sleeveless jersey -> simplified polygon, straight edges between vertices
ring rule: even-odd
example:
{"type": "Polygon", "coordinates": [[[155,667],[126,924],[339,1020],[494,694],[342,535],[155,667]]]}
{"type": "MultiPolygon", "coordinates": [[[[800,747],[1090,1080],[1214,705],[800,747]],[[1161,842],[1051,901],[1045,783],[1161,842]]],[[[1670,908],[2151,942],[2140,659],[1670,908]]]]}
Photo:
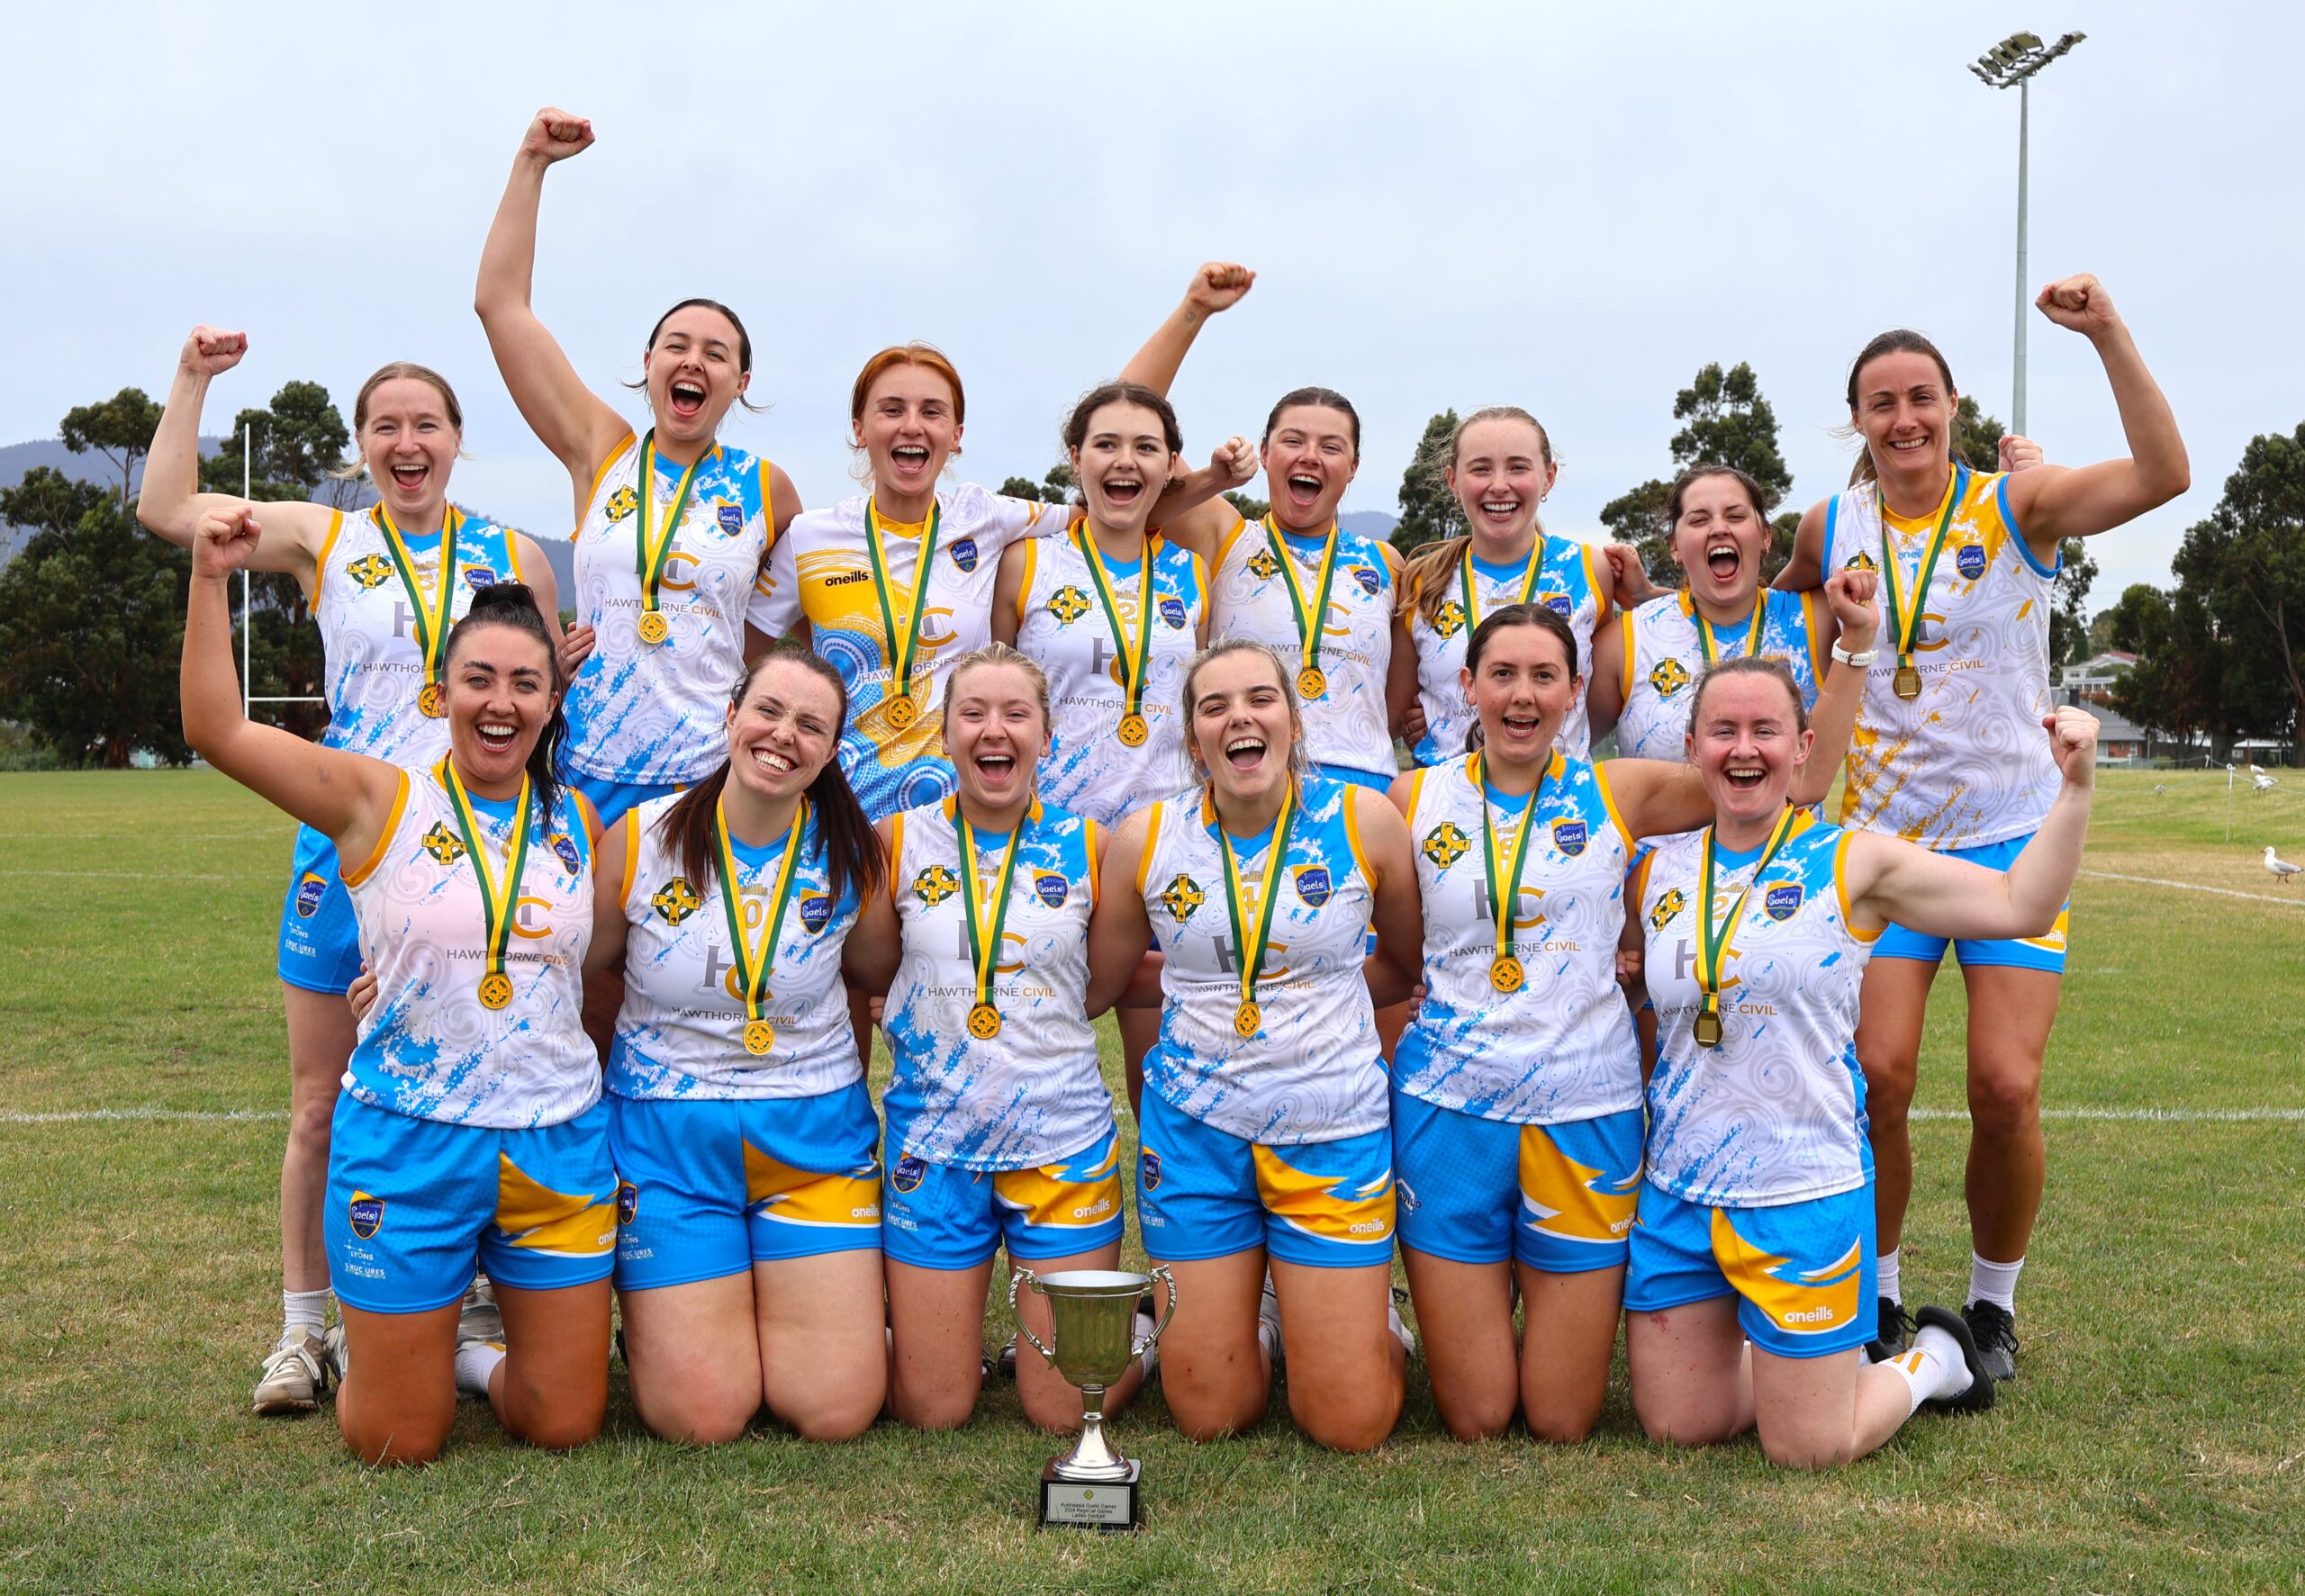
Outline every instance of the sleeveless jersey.
{"type": "MultiPolygon", "coordinates": [[[[955,798],[901,813],[893,822],[891,889],[901,929],[902,956],[883,1011],[894,1069],[883,1100],[890,1141],[903,1152],[944,1166],[980,1171],[1009,1170],[1058,1162],[1112,1132],[1112,1103],[1100,1074],[1095,1033],[1085,1014],[1088,925],[1097,888],[1095,825],[1054,806],[1035,803],[1018,845],[992,996],[1003,1023],[996,1037],[973,1037],[968,1019],[977,998],[954,809],[955,798]]],[[[979,880],[993,884],[1007,841],[998,849],[979,835],[979,880]]]]}
{"type": "MultiPolygon", "coordinates": [[[[1418,693],[1428,727],[1413,753],[1418,766],[1436,765],[1462,756],[1475,717],[1466,703],[1460,678],[1469,636],[1460,595],[1460,567],[1451,567],[1445,576],[1449,592],[1432,621],[1413,609],[1406,624],[1417,657],[1418,693]]],[[[1590,676],[1595,630],[1609,618],[1611,583],[1598,573],[1599,553],[1588,545],[1540,531],[1541,565],[1530,601],[1543,603],[1568,620],[1577,644],[1579,673],[1590,676]]],[[[1476,597],[1483,617],[1518,600],[1526,569],[1523,564],[1500,572],[1476,563],[1476,597]]],[[[1556,745],[1571,758],[1584,759],[1590,748],[1587,707],[1582,695],[1574,701],[1556,737],[1556,745]]]]}
{"type": "MultiPolygon", "coordinates": [[[[1690,708],[1705,663],[1693,603],[1686,591],[1659,597],[1623,614],[1623,709],[1617,726],[1618,750],[1623,756],[1683,762],[1690,708]]],[[[1767,591],[1759,656],[1781,660],[1790,669],[1806,708],[1813,710],[1828,665],[1825,627],[1817,613],[1821,593],[1767,591]]],[[[1749,610],[1731,635],[1714,630],[1717,658],[1740,657],[1751,651],[1749,610]]]]}
{"type": "MultiPolygon", "coordinates": [[[[724,717],[728,695],[743,671],[746,611],[764,576],[764,552],[774,535],[767,461],[719,443],[698,464],[682,523],[674,531],[658,591],[659,609],[670,630],[661,644],[643,643],[637,633],[644,602],[637,572],[639,443],[628,436],[601,472],[575,538],[575,609],[579,621],[595,628],[595,644],[568,689],[566,762],[589,777],[632,784],[690,783],[710,772],[725,755],[724,717]]],[[[651,534],[671,514],[682,470],[661,458],[652,474],[651,534]]]]}
{"type": "MultiPolygon", "coordinates": [[[[310,606],[324,645],[326,693],[331,718],[321,742],[411,768],[432,763],[446,756],[449,743],[447,719],[425,717],[417,708],[425,666],[407,593],[392,561],[381,527],[373,512],[335,513],[318,557],[310,606]]],[[[450,611],[452,622],[466,614],[476,590],[499,582],[521,580],[513,534],[475,518],[459,518],[456,536],[456,577],[450,611]]],[[[420,588],[429,603],[437,603],[441,540],[438,533],[404,538],[420,588]]]]}
{"type": "MultiPolygon", "coordinates": [[[[483,888],[462,842],[453,805],[437,767],[405,772],[394,811],[371,858],[342,873],[359,926],[361,955],[377,981],[376,1002],[364,1021],[342,1085],[357,1100],[411,1117],[501,1129],[529,1129],[562,1123],[590,1109],[601,1094],[598,1054],[582,1028],[583,961],[591,939],[593,902],[592,822],[580,797],[566,791],[556,814],[533,820],[505,969],[515,990],[506,1008],[491,1012],[478,998],[486,968],[483,888]]],[[[513,805],[474,801],[479,840],[494,876],[503,871],[513,805]]]]}
{"type": "MultiPolygon", "coordinates": [[[[1843,875],[1849,833],[1829,824],[1804,820],[1751,888],[1734,928],[1719,1005],[1724,1034],[1719,1049],[1699,1048],[1691,1031],[1702,997],[1695,973],[1699,879],[1706,832],[1688,833],[1660,844],[1635,877],[1646,936],[1646,980],[1657,1012],[1659,1057],[1649,1085],[1648,1178],[1673,1196],[1709,1205],[1774,1205],[1825,1196],[1862,1187],[1871,1168],[1864,1114],[1865,1085],[1853,1043],[1861,981],[1875,938],[1851,930],[1843,875]]],[[[1713,913],[1716,926],[1755,871],[1751,862],[1715,871],[1713,913]]]]}
{"type": "MultiPolygon", "coordinates": [[[[1389,777],[1398,773],[1385,698],[1396,589],[1388,544],[1340,527],[1333,583],[1316,663],[1327,680],[1324,696],[1301,705],[1306,757],[1316,764],[1335,765],[1389,777]]],[[[1273,648],[1292,677],[1305,663],[1289,585],[1280,572],[1263,523],[1241,521],[1219,541],[1213,581],[1211,641],[1243,636],[1273,648]]],[[[1308,607],[1316,601],[1324,541],[1283,536],[1308,607]]]]}
{"type": "MultiPolygon", "coordinates": [[[[2056,567],[2040,564],[2013,523],[2003,473],[1955,473],[1966,485],[1924,602],[1916,663],[1922,681],[1919,697],[1908,703],[1894,695],[1896,639],[1883,592],[1883,631],[1851,742],[1840,819],[1844,825],[1895,834],[1934,850],[1963,849],[2031,834],[2047,815],[2061,780],[2039,719],[2051,710],[2048,647],[2056,567]]],[[[1828,501],[1824,568],[1879,564],[1883,526],[1875,485],[1867,482],[1828,501]]],[[[1902,583],[1913,582],[1942,505],[1920,520],[1888,519],[1902,583]]]]}
{"type": "MultiPolygon", "coordinates": [[[[1603,768],[1555,752],[1536,800],[1538,833],[1530,840],[1510,951],[1523,967],[1525,982],[1511,995],[1497,991],[1490,977],[1497,949],[1495,910],[1484,857],[1482,785],[1474,755],[1415,773],[1409,819],[1424,915],[1424,1003],[1396,1049],[1393,1077],[1398,1091],[1450,1110],[1511,1123],[1559,1123],[1636,1109],[1642,1100],[1637,1040],[1615,974],[1615,949],[1624,917],[1624,880],[1635,843],[1615,810],[1603,768]]],[[[1499,870],[1506,871],[1524,814],[1490,806],[1499,827],[1499,870]]]]}
{"type": "MultiPolygon", "coordinates": [[[[781,1099],[816,1096],[847,1087],[862,1076],[841,971],[842,950],[860,907],[854,885],[836,900],[828,894],[823,839],[813,810],[808,821],[773,956],[764,1012],[775,1037],[767,1054],[754,1056],[743,1044],[748,1012],[737,987],[719,870],[708,887],[686,877],[676,842],[659,824],[678,799],[669,795],[648,801],[626,816],[626,870],[619,888],[628,930],[624,1000],[618,1017],[607,1073],[607,1090],[627,1099],[781,1099]]],[[[782,841],[757,867],[737,857],[742,921],[747,938],[756,938],[773,908],[784,852],[782,841]]]]}
{"type": "MultiPolygon", "coordinates": [[[[990,641],[990,619],[1000,555],[1013,539],[1063,528],[1064,507],[996,495],[967,482],[936,497],[940,513],[912,669],[915,720],[906,728],[892,724],[884,707],[892,676],[890,647],[866,546],[865,497],[799,514],[777,544],[751,616],[754,626],[773,636],[789,633],[802,618],[809,621],[814,651],[837,668],[848,689],[849,714],[839,748],[839,764],[869,818],[877,819],[947,797],[955,790],[954,774],[942,754],[943,688],[953,661],[990,641]]],[[[890,614],[903,628],[927,525],[898,524],[881,520],[890,614]]]]}
{"type": "MultiPolygon", "coordinates": [[[[1190,551],[1152,538],[1155,609],[1150,630],[1148,663],[1141,708],[1150,734],[1139,747],[1130,748],[1116,735],[1127,702],[1121,682],[1121,654],[1092,576],[1070,536],[1042,538],[1026,545],[1026,578],[1019,592],[1017,646],[1041,664],[1050,680],[1053,748],[1039,768],[1043,798],[1109,825],[1158,795],[1177,791],[1192,782],[1181,699],[1184,674],[1198,649],[1198,627],[1207,597],[1204,567],[1190,551]]],[[[1106,565],[1120,621],[1133,644],[1138,618],[1139,568],[1106,565]]]]}
{"type": "MultiPolygon", "coordinates": [[[[1301,778],[1285,856],[1276,875],[1279,893],[1255,990],[1262,1024],[1247,1041],[1237,1035],[1234,1021],[1241,997],[1239,950],[1228,914],[1225,871],[1215,834],[1216,815],[1205,789],[1183,792],[1152,807],[1137,883],[1163,960],[1161,1037],[1144,1062],[1145,1086],[1179,1111],[1234,1136],[1271,1146],[1333,1141],[1384,1128],[1389,1122],[1386,1079],[1363,967],[1374,897],[1353,821],[1350,784],[1308,774],[1301,778]]],[[[1232,838],[1250,915],[1261,910],[1255,887],[1270,844],[1232,838]]]]}

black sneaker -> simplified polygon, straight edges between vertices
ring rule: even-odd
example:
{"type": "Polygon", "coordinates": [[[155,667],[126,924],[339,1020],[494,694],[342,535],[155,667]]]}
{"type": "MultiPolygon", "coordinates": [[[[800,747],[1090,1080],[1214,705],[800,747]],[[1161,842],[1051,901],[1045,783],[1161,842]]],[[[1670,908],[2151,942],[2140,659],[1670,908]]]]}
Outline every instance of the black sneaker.
{"type": "Polygon", "coordinates": [[[1987,1368],[1976,1338],[1963,1316],[1943,1307],[1923,1306],[1912,1320],[1916,1329],[1933,1326],[1942,1329],[1958,1344],[1971,1379],[1967,1388],[1956,1396],[1928,1399],[1926,1405],[1937,1411],[1965,1414],[1985,1411],[1993,1405],[1996,1384],[1987,1368]]]}
{"type": "Polygon", "coordinates": [[[1964,1306],[1960,1314],[1972,1334],[1985,1368],[1996,1382],[2006,1382],[2015,1378],[2014,1357],[2020,1344],[2014,1331],[2013,1314],[1997,1304],[1976,1300],[1964,1306]]]}
{"type": "Polygon", "coordinates": [[[1884,1295],[1876,1299],[1876,1337],[1867,1343],[1865,1350],[1868,1362],[1882,1362],[1904,1351],[1910,1345],[1916,1321],[1897,1299],[1884,1295]]]}

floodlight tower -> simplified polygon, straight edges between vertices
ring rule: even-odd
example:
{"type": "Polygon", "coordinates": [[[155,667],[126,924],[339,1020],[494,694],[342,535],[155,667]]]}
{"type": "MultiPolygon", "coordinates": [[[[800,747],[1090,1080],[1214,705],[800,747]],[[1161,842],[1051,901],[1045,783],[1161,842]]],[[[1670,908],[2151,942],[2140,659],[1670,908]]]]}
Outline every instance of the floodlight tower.
{"type": "Polygon", "coordinates": [[[2000,89],[2017,86],[2021,93],[2017,222],[2013,386],[2011,430],[2022,436],[2026,429],[2026,346],[2029,294],[2027,258],[2028,159],[2030,80],[2052,60],[2067,53],[2086,37],[2078,32],[2065,34],[2052,45],[2047,45],[2032,32],[2015,32],[1974,62],[1968,68],[1988,86],[2000,89]]]}

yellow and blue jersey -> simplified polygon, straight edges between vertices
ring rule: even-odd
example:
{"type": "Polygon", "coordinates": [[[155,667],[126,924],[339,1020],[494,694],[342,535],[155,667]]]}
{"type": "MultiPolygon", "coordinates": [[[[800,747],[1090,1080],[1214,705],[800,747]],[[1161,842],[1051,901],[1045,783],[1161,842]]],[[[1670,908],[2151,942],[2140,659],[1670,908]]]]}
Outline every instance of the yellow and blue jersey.
{"type": "MultiPolygon", "coordinates": [[[[1623,615],[1623,709],[1616,730],[1618,750],[1623,756],[1684,762],[1690,708],[1707,663],[1693,600],[1686,591],[1657,598],[1623,615]]],[[[1733,626],[1711,629],[1718,659],[1754,655],[1784,663],[1800,689],[1804,707],[1813,710],[1827,668],[1828,620],[1818,614],[1821,593],[1764,590],[1760,637],[1756,645],[1750,612],[1733,626]]]]}
{"type": "MultiPolygon", "coordinates": [[[[1465,663],[1471,627],[1461,600],[1461,565],[1445,573],[1446,595],[1431,620],[1422,613],[1421,592],[1410,592],[1407,630],[1417,656],[1418,694],[1428,728],[1413,751],[1418,766],[1437,765],[1464,754],[1475,717],[1465,699],[1460,673],[1465,663]]],[[[1529,601],[1544,605],[1568,620],[1577,645],[1579,674],[1590,676],[1594,633],[1610,616],[1610,583],[1599,574],[1600,555],[1592,546],[1540,530],[1532,553],[1541,562],[1529,601]]],[[[1524,561],[1495,564],[1474,561],[1475,596],[1481,618],[1518,600],[1528,572],[1524,561]]],[[[1573,757],[1583,759],[1589,750],[1589,723],[1583,695],[1576,699],[1555,738],[1558,747],[1573,757]]]]}

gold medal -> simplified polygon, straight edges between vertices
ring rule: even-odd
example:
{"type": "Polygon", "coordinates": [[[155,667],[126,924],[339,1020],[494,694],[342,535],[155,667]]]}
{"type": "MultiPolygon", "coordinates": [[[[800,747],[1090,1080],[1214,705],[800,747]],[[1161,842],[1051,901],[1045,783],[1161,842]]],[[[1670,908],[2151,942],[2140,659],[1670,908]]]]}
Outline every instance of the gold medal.
{"type": "Polygon", "coordinates": [[[370,511],[411,604],[413,634],[423,663],[424,681],[416,700],[420,715],[435,720],[446,716],[446,690],[440,681],[454,599],[456,546],[462,518],[453,506],[444,507],[438,578],[429,601],[405,542],[385,508],[380,503],[370,511]]]}
{"type": "Polygon", "coordinates": [[[1713,915],[1716,843],[1713,827],[1704,832],[1696,896],[1697,933],[1694,972],[1702,997],[1701,1006],[1692,1023],[1692,1038],[1699,1047],[1709,1050],[1721,1047],[1724,1028],[1718,1010],[1719,996],[1724,986],[1724,976],[1737,926],[1750,891],[1787,842],[1805,825],[1804,810],[1789,807],[1778,820],[1747,882],[1730,904],[1725,916],[1716,924],[1713,915]]]}
{"type": "Polygon", "coordinates": [[[437,776],[447,794],[465,851],[477,879],[483,901],[484,973],[478,986],[479,1002],[491,1012],[503,1010],[512,999],[513,984],[504,970],[533,825],[530,782],[524,773],[515,805],[502,877],[493,875],[482,845],[484,834],[452,755],[435,768],[437,776]]]}
{"type": "Polygon", "coordinates": [[[791,899],[797,862],[803,850],[809,809],[804,798],[797,807],[785,839],[782,859],[768,910],[760,916],[760,934],[756,944],[746,935],[741,902],[744,886],[728,826],[724,799],[715,804],[712,826],[719,892],[731,945],[732,966],[725,981],[728,992],[744,1005],[748,1019],[740,1034],[746,1051],[756,1058],[767,1055],[775,1043],[774,1028],[762,1013],[787,906],[791,899]]]}
{"type": "Polygon", "coordinates": [[[1295,680],[1300,699],[1312,700],[1324,696],[1327,678],[1317,663],[1329,605],[1340,543],[1339,529],[1333,521],[1325,537],[1314,596],[1309,600],[1298,578],[1295,560],[1280,535],[1270,513],[1262,519],[1269,551],[1286,583],[1305,663],[1295,680]]]}
{"type": "Polygon", "coordinates": [[[908,695],[899,694],[886,699],[883,706],[886,717],[890,725],[899,731],[908,729],[914,725],[918,717],[918,709],[908,695]]]}
{"type": "Polygon", "coordinates": [[[1509,851],[1501,846],[1491,807],[1482,753],[1473,754],[1466,774],[1482,806],[1483,859],[1489,897],[1495,906],[1496,951],[1488,974],[1495,991],[1508,996],[1523,988],[1527,976],[1522,961],[1511,952],[1514,928],[1530,843],[1539,829],[1539,814],[1546,781],[1554,769],[1550,763],[1538,776],[1509,851]]]}
{"type": "Polygon", "coordinates": [[[1121,619],[1122,611],[1091,525],[1084,518],[1069,533],[1087,570],[1118,651],[1117,665],[1125,708],[1116,731],[1121,744],[1133,749],[1142,746],[1149,736],[1149,726],[1142,712],[1150,657],[1151,618],[1158,601],[1152,573],[1162,546],[1157,537],[1146,537],[1140,549],[1137,622],[1134,636],[1121,619]]]}
{"type": "Polygon", "coordinates": [[[1936,527],[1922,549],[1916,577],[1909,588],[1902,579],[1902,568],[1891,538],[1887,509],[1876,483],[1874,505],[1881,533],[1881,576],[1898,663],[1892,682],[1893,691],[1898,699],[1911,703],[1921,690],[1921,679],[1913,657],[1919,649],[1928,593],[1956,511],[1966,497],[1970,472],[1966,464],[1956,464],[1936,527]]]}
{"type": "Polygon", "coordinates": [[[989,1041],[997,1037],[1002,1029],[1002,1020],[998,1009],[989,1003],[980,1002],[972,1007],[968,1020],[968,1027],[972,1036],[981,1041],[989,1041]]]}
{"type": "Polygon", "coordinates": [[[417,701],[420,714],[429,718],[440,718],[446,715],[445,690],[438,682],[427,682],[420,690],[417,701]]]}
{"type": "Polygon", "coordinates": [[[1117,735],[1120,742],[1127,747],[1135,748],[1143,744],[1149,734],[1148,724],[1143,716],[1132,713],[1123,717],[1119,722],[1117,735]]]}
{"type": "Polygon", "coordinates": [[[1326,676],[1320,668],[1308,666],[1298,672],[1296,682],[1300,698],[1306,700],[1318,699],[1325,694],[1326,676]]]}
{"type": "Polygon", "coordinates": [[[1695,1015],[1692,1027],[1693,1039],[1698,1046],[1708,1050],[1720,1048],[1722,1038],[1722,1024],[1719,1014],[1712,1009],[1703,1009],[1695,1015]]]}
{"type": "Polygon", "coordinates": [[[669,635],[668,620],[656,608],[657,597],[674,540],[688,507],[701,460],[686,465],[679,480],[672,509],[652,539],[649,517],[654,506],[654,478],[656,457],[653,428],[642,442],[638,472],[636,528],[636,570],[644,610],[637,627],[639,641],[653,645],[664,643],[669,635]]]}
{"type": "Polygon", "coordinates": [[[911,727],[920,717],[920,708],[910,699],[908,690],[918,649],[920,627],[927,605],[927,589],[941,526],[941,509],[932,499],[926,534],[917,552],[910,594],[906,600],[907,618],[901,629],[897,624],[880,524],[873,501],[868,497],[864,512],[867,555],[880,616],[882,621],[890,674],[882,706],[889,724],[899,733],[911,727]]]}
{"type": "Polygon", "coordinates": [[[669,635],[669,624],[661,611],[650,610],[643,614],[637,625],[637,635],[644,643],[655,645],[663,643],[669,635]]]}
{"type": "Polygon", "coordinates": [[[1490,977],[1493,987],[1500,993],[1508,995],[1520,989],[1524,981],[1524,971],[1520,960],[1510,954],[1501,954],[1491,964],[1490,977]]]}
{"type": "Polygon", "coordinates": [[[1899,666],[1893,676],[1893,691],[1899,699],[1908,701],[1917,699],[1921,690],[1921,677],[1916,666],[1899,666]]]}
{"type": "Polygon", "coordinates": [[[1234,1018],[1236,1033],[1244,1042],[1260,1034],[1262,1013],[1256,998],[1256,983],[1263,969],[1281,884],[1297,795],[1293,779],[1284,788],[1255,894],[1258,910],[1249,912],[1250,896],[1230,839],[1216,813],[1213,786],[1203,792],[1202,806],[1203,822],[1214,827],[1223,867],[1229,920],[1239,959],[1240,1001],[1234,1018]]]}
{"type": "Polygon", "coordinates": [[[746,1024],[743,1034],[744,1043],[748,1052],[755,1056],[765,1056],[771,1051],[775,1041],[773,1027],[766,1020],[754,1020],[746,1024]]]}
{"type": "Polygon", "coordinates": [[[493,1011],[501,1011],[508,1005],[513,995],[513,987],[509,977],[501,971],[488,973],[479,984],[478,997],[483,1005],[493,1011]]]}
{"type": "Polygon", "coordinates": [[[971,966],[975,978],[976,1000],[967,1017],[968,1032],[978,1041],[989,1041],[999,1035],[1004,1022],[992,1000],[1017,858],[1028,826],[1039,817],[1039,801],[1034,800],[1011,830],[989,894],[980,871],[976,833],[956,797],[945,801],[950,804],[963,884],[963,903],[971,966]]]}
{"type": "Polygon", "coordinates": [[[1261,1029],[1261,1016],[1260,1005],[1255,1001],[1243,1001],[1235,1010],[1234,1025],[1237,1035],[1244,1041],[1253,1038],[1261,1029]]]}

